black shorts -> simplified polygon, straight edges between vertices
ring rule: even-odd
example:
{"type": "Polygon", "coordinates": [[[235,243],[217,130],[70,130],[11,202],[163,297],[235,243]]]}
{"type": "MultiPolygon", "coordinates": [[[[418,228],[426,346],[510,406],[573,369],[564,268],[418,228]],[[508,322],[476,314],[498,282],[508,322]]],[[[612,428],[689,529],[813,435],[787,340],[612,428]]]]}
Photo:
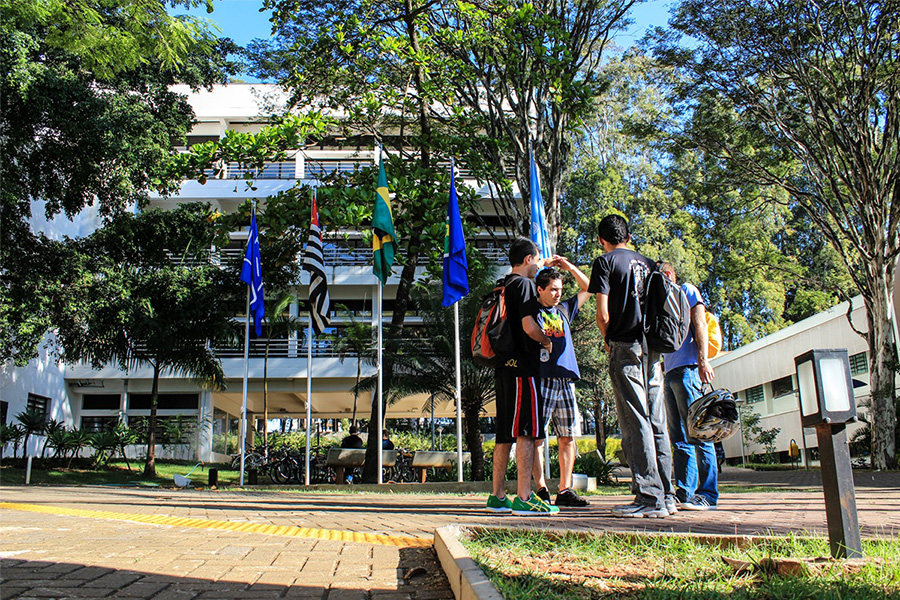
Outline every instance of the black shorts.
{"type": "Polygon", "coordinates": [[[521,377],[502,371],[496,375],[495,384],[497,414],[496,419],[496,443],[512,443],[520,436],[542,439],[545,437],[543,412],[543,402],[541,397],[539,379],[532,377],[521,377]]]}

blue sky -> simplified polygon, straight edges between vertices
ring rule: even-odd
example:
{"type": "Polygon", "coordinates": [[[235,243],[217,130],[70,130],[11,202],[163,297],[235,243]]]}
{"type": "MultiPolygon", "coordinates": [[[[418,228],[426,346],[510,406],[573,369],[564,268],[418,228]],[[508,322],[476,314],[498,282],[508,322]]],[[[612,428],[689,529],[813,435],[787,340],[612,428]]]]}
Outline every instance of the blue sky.
{"type": "MultiPolygon", "coordinates": [[[[191,14],[209,19],[221,29],[220,35],[230,37],[241,46],[246,46],[252,39],[269,37],[270,32],[269,13],[261,13],[259,9],[263,0],[214,0],[214,12],[208,15],[204,9],[196,9],[189,12],[191,14]]],[[[668,19],[668,12],[673,0],[652,0],[636,5],[632,10],[632,17],[635,22],[628,32],[618,37],[616,42],[623,47],[630,46],[641,37],[648,27],[665,25],[668,19]]],[[[172,10],[173,13],[184,13],[184,8],[172,10]]]]}

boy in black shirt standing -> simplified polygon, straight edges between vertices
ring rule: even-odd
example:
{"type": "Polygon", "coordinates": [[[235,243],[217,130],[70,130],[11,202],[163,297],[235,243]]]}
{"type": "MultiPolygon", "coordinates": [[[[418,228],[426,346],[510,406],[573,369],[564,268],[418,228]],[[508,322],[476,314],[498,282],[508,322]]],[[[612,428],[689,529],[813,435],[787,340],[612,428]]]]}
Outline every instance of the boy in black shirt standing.
{"type": "Polygon", "coordinates": [[[505,280],[505,303],[508,323],[515,342],[516,354],[499,367],[495,374],[497,415],[496,420],[497,431],[493,462],[493,494],[488,497],[487,509],[496,512],[511,512],[517,515],[544,515],[557,513],[559,509],[548,504],[531,491],[531,479],[537,440],[544,439],[543,412],[538,374],[538,346],[551,350],[553,344],[536,323],[535,317],[540,307],[533,279],[537,272],[539,251],[535,243],[526,238],[518,238],[510,244],[509,256],[512,272],[505,280]],[[516,442],[517,484],[517,495],[511,500],[505,496],[505,478],[512,442],[516,442]]]}
{"type": "Polygon", "coordinates": [[[660,518],[675,512],[674,496],[671,483],[672,457],[667,430],[663,390],[663,375],[659,353],[648,349],[644,340],[642,300],[648,275],[657,267],[652,261],[625,246],[631,240],[627,221],[619,215],[608,215],[598,224],[599,240],[605,252],[593,262],[589,291],[596,294],[598,327],[604,336],[609,356],[610,377],[615,397],[617,414],[622,436],[622,448],[633,474],[632,487],[635,498],[632,503],[614,508],[612,512],[618,516],[660,518]]]}

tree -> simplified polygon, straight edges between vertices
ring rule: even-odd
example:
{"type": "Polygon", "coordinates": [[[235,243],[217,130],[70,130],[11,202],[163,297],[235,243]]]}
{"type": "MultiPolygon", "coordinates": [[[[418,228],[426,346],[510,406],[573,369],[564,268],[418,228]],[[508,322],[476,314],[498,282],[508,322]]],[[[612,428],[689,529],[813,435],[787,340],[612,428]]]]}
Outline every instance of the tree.
{"type": "MultiPolygon", "coordinates": [[[[407,396],[427,394],[430,398],[422,412],[434,405],[454,402],[456,391],[455,355],[452,325],[451,309],[442,306],[442,284],[433,281],[418,283],[413,291],[413,298],[424,325],[415,329],[413,334],[392,346],[394,372],[390,387],[386,389],[388,404],[407,396]]],[[[463,418],[463,434],[467,449],[471,454],[473,480],[484,480],[485,465],[479,421],[484,414],[485,406],[494,399],[494,370],[476,365],[471,359],[471,351],[465,346],[468,335],[472,330],[480,301],[495,285],[491,272],[473,260],[469,269],[470,293],[459,302],[461,354],[461,374],[460,407],[463,418]]],[[[358,387],[365,389],[375,389],[376,377],[368,377],[358,387]]]]}
{"type": "Polygon", "coordinates": [[[686,116],[683,139],[723,163],[735,181],[780,189],[805,212],[844,263],[866,306],[870,369],[873,465],[877,468],[897,467],[895,382],[897,358],[889,300],[900,243],[900,49],[900,1],[886,0],[866,3],[832,0],[822,3],[734,0],[714,4],[686,0],[679,4],[670,26],[693,39],[691,48],[678,47],[675,37],[661,38],[656,50],[660,59],[675,67],[683,78],[675,93],[686,116]]]}
{"type": "MultiPolygon", "coordinates": [[[[374,362],[373,348],[375,343],[372,325],[356,320],[352,315],[349,325],[338,328],[335,335],[334,348],[341,362],[350,357],[355,357],[357,364],[356,382],[353,389],[354,397],[353,411],[351,421],[351,425],[357,425],[357,417],[358,399],[362,374],[362,362],[370,363],[374,362]]],[[[338,304],[339,309],[343,308],[338,304]]]]}
{"type": "Polygon", "coordinates": [[[235,67],[224,58],[235,45],[212,37],[203,22],[189,17],[172,17],[165,12],[168,4],[199,5],[199,0],[171,3],[164,0],[85,0],[74,3],[63,0],[0,0],[0,145],[5,163],[0,175],[0,359],[22,366],[37,355],[38,344],[52,324],[46,308],[64,265],[36,262],[38,241],[29,229],[33,204],[48,219],[61,214],[71,219],[92,203],[103,218],[111,217],[132,205],[146,206],[152,186],[171,192],[179,182],[167,176],[163,165],[192,124],[193,113],[184,96],[169,91],[170,84],[183,83],[196,87],[222,81],[235,67]]]}
{"type": "MultiPolygon", "coordinates": [[[[399,246],[397,261],[402,270],[395,297],[388,340],[401,339],[417,268],[439,257],[443,242],[443,212],[440,207],[446,200],[446,165],[438,165],[438,155],[464,148],[457,131],[461,127],[471,134],[477,125],[454,117],[451,89],[446,80],[448,73],[428,34],[428,18],[440,5],[429,0],[389,0],[375,3],[370,0],[266,0],[265,6],[273,9],[275,44],[255,43],[249,51],[257,74],[274,79],[291,92],[291,105],[300,109],[324,104],[345,114],[338,125],[347,138],[369,143],[373,140],[392,149],[394,154],[387,171],[399,246]]],[[[371,446],[363,477],[366,482],[377,478],[375,445],[371,446]]],[[[389,386],[394,367],[390,353],[384,362],[385,387],[389,386]]],[[[378,406],[372,407],[371,422],[377,422],[378,406]]],[[[374,176],[366,182],[366,190],[373,189],[374,176]]],[[[372,205],[374,193],[370,191],[366,203],[372,205]]]]}
{"type": "Polygon", "coordinates": [[[90,444],[92,436],[89,432],[83,429],[72,429],[66,431],[66,438],[64,444],[70,454],[67,462],[66,469],[70,469],[73,461],[80,454],[81,450],[90,444]]]}
{"type": "Polygon", "coordinates": [[[741,413],[740,424],[743,433],[748,441],[762,446],[765,450],[763,457],[763,462],[768,463],[773,463],[777,461],[777,454],[775,451],[777,438],[781,430],[780,428],[763,429],[761,423],[761,415],[750,406],[741,413]]]}
{"type": "Polygon", "coordinates": [[[74,269],[78,279],[57,300],[58,339],[63,349],[62,358],[68,362],[88,361],[96,368],[112,363],[127,372],[140,366],[152,369],[152,387],[147,439],[148,448],[144,476],[155,477],[155,456],[159,379],[163,372],[190,376],[203,386],[220,390],[224,385],[221,365],[212,348],[216,343],[226,343],[236,337],[231,316],[236,313],[235,291],[239,288],[236,279],[205,258],[203,250],[211,246],[216,234],[207,204],[180,205],[173,211],[150,210],[136,216],[121,215],[77,245],[82,262],[80,269],[74,269]]]}
{"type": "MultiPolygon", "coordinates": [[[[459,103],[468,109],[466,116],[485,129],[487,138],[495,143],[484,146],[499,173],[507,173],[512,166],[523,198],[530,189],[528,149],[531,140],[542,181],[550,237],[555,241],[559,226],[563,180],[570,167],[572,137],[593,110],[593,101],[604,92],[608,84],[600,71],[612,35],[629,24],[626,15],[635,0],[580,0],[576,2],[483,0],[471,3],[451,3],[454,8],[432,11],[434,37],[457,75],[450,80],[459,103]]],[[[515,204],[510,187],[500,187],[503,207],[519,233],[527,233],[529,217],[515,204]]]]}
{"type": "Polygon", "coordinates": [[[68,451],[68,430],[61,422],[58,426],[54,426],[47,434],[47,440],[44,448],[50,447],[54,449],[54,453],[52,458],[65,458],[68,451]]]}
{"type": "Polygon", "coordinates": [[[24,452],[27,456],[28,450],[28,442],[31,435],[43,432],[47,422],[47,416],[38,410],[30,409],[17,414],[16,418],[24,429],[24,437],[23,446],[24,452]]]}
{"type": "MultiPolygon", "coordinates": [[[[51,442],[52,439],[65,431],[65,423],[54,419],[51,419],[44,424],[43,431],[46,439],[41,451],[41,458],[43,459],[48,448],[54,446],[51,442]]],[[[58,447],[55,454],[59,453],[58,447]]]]}
{"type": "Polygon", "coordinates": [[[25,434],[24,428],[18,425],[0,425],[0,453],[7,443],[12,443],[14,452],[13,458],[17,458],[17,450],[25,434]]]}
{"type": "Polygon", "coordinates": [[[288,313],[289,308],[296,298],[293,294],[285,292],[268,301],[266,312],[269,316],[265,319],[264,332],[266,336],[263,369],[263,437],[266,456],[268,456],[268,433],[267,428],[268,418],[268,362],[272,339],[288,339],[291,334],[303,329],[302,321],[288,313]]]}

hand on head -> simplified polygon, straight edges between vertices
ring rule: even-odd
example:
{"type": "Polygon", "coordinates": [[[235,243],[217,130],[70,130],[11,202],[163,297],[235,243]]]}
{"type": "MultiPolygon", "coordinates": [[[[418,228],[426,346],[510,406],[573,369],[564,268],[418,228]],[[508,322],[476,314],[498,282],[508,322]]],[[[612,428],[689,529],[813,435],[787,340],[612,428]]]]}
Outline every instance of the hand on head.
{"type": "Polygon", "coordinates": [[[549,267],[554,267],[558,268],[562,270],[567,270],[568,261],[565,257],[555,254],[544,262],[544,266],[549,267]]]}

